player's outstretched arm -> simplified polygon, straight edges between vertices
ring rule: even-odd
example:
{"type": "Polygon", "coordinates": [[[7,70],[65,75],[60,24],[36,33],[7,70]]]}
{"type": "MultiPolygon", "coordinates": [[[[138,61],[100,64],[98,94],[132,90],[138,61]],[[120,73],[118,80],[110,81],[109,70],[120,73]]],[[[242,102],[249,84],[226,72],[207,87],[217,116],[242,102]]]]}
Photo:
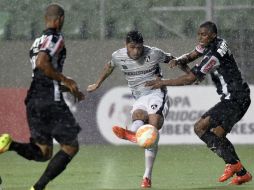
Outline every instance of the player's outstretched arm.
{"type": "Polygon", "coordinates": [[[157,89],[161,88],[165,86],[177,86],[190,85],[194,83],[197,79],[195,75],[191,72],[190,73],[183,75],[175,79],[171,79],[159,80],[158,79],[151,81],[146,82],[146,86],[150,86],[153,89],[157,89]]]}
{"type": "Polygon", "coordinates": [[[92,92],[99,88],[105,79],[113,72],[114,68],[114,67],[109,64],[111,63],[106,63],[108,64],[105,64],[104,68],[100,75],[98,81],[97,79],[96,83],[89,85],[88,84],[87,90],[88,92],[92,92]]]}

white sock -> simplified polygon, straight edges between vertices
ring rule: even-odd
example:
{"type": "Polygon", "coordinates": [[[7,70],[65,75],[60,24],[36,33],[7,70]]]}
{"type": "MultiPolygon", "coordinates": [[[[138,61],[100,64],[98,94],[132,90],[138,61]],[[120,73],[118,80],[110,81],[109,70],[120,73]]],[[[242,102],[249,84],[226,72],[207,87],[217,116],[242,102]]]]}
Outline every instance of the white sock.
{"type": "Polygon", "coordinates": [[[141,120],[137,120],[133,121],[132,125],[128,127],[128,131],[129,130],[133,132],[136,132],[138,129],[139,128],[143,125],[144,125],[144,122],[141,120]]]}
{"type": "Polygon", "coordinates": [[[143,179],[147,177],[147,178],[151,179],[152,175],[152,171],[154,163],[158,150],[158,145],[157,143],[154,147],[147,149],[145,149],[145,172],[143,178],[143,179]]]}

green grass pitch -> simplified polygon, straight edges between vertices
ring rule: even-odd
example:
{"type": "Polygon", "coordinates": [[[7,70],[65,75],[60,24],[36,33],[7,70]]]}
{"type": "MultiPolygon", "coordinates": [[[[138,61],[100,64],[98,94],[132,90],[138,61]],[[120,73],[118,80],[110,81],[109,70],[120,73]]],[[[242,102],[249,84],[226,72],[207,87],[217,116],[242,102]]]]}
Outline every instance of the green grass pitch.
{"type": "MultiPolygon", "coordinates": [[[[82,145],[78,154],[65,171],[47,186],[47,190],[136,190],[140,189],[140,183],[144,170],[144,150],[136,146],[128,146],[82,145]]],[[[177,145],[173,146],[160,146],[153,174],[152,189],[163,190],[254,190],[254,181],[240,186],[228,186],[227,182],[223,183],[217,182],[217,178],[222,174],[224,167],[223,161],[205,147],[205,145],[177,145]]],[[[15,152],[8,152],[0,155],[0,174],[3,180],[2,186],[4,190],[28,190],[40,176],[46,167],[46,163],[40,163],[32,161],[28,161],[20,157],[15,152]]],[[[243,163],[250,172],[254,174],[254,145],[237,145],[236,149],[243,163]]],[[[54,151],[58,150],[58,146],[56,146],[54,151]]]]}

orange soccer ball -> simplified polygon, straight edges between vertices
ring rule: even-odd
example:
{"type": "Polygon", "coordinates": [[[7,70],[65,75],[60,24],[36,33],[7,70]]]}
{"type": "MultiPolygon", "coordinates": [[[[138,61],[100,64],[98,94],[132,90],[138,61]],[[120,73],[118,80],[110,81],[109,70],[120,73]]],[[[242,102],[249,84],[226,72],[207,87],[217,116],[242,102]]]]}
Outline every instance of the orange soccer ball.
{"type": "Polygon", "coordinates": [[[158,143],[159,137],[159,133],[157,129],[153,126],[149,124],[147,124],[142,126],[137,130],[136,135],[136,137],[138,145],[143,148],[150,148],[154,146],[154,145],[158,143]]]}

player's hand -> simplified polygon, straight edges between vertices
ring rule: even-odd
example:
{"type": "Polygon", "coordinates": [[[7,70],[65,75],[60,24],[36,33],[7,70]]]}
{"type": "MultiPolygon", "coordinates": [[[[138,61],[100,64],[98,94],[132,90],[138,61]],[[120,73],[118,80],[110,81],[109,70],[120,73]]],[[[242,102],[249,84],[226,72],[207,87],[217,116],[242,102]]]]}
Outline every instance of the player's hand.
{"type": "Polygon", "coordinates": [[[173,68],[177,66],[178,64],[177,65],[177,60],[175,59],[173,59],[168,63],[170,68],[173,68]]]}
{"type": "Polygon", "coordinates": [[[75,99],[75,102],[77,102],[81,101],[85,99],[85,95],[81,92],[79,91],[74,94],[73,95],[75,99]]]}
{"type": "Polygon", "coordinates": [[[74,97],[75,99],[75,101],[79,101],[83,100],[85,96],[84,95],[82,92],[80,92],[76,83],[73,79],[69,78],[65,78],[62,82],[63,84],[74,97]]]}
{"type": "Polygon", "coordinates": [[[92,84],[87,87],[87,91],[89,92],[93,92],[94,91],[98,88],[99,88],[99,85],[95,83],[96,84],[92,84]]]}
{"type": "Polygon", "coordinates": [[[166,85],[163,84],[163,80],[160,79],[162,78],[158,78],[155,80],[146,82],[145,86],[148,86],[152,88],[150,89],[159,89],[163,87],[164,86],[166,85]]]}

